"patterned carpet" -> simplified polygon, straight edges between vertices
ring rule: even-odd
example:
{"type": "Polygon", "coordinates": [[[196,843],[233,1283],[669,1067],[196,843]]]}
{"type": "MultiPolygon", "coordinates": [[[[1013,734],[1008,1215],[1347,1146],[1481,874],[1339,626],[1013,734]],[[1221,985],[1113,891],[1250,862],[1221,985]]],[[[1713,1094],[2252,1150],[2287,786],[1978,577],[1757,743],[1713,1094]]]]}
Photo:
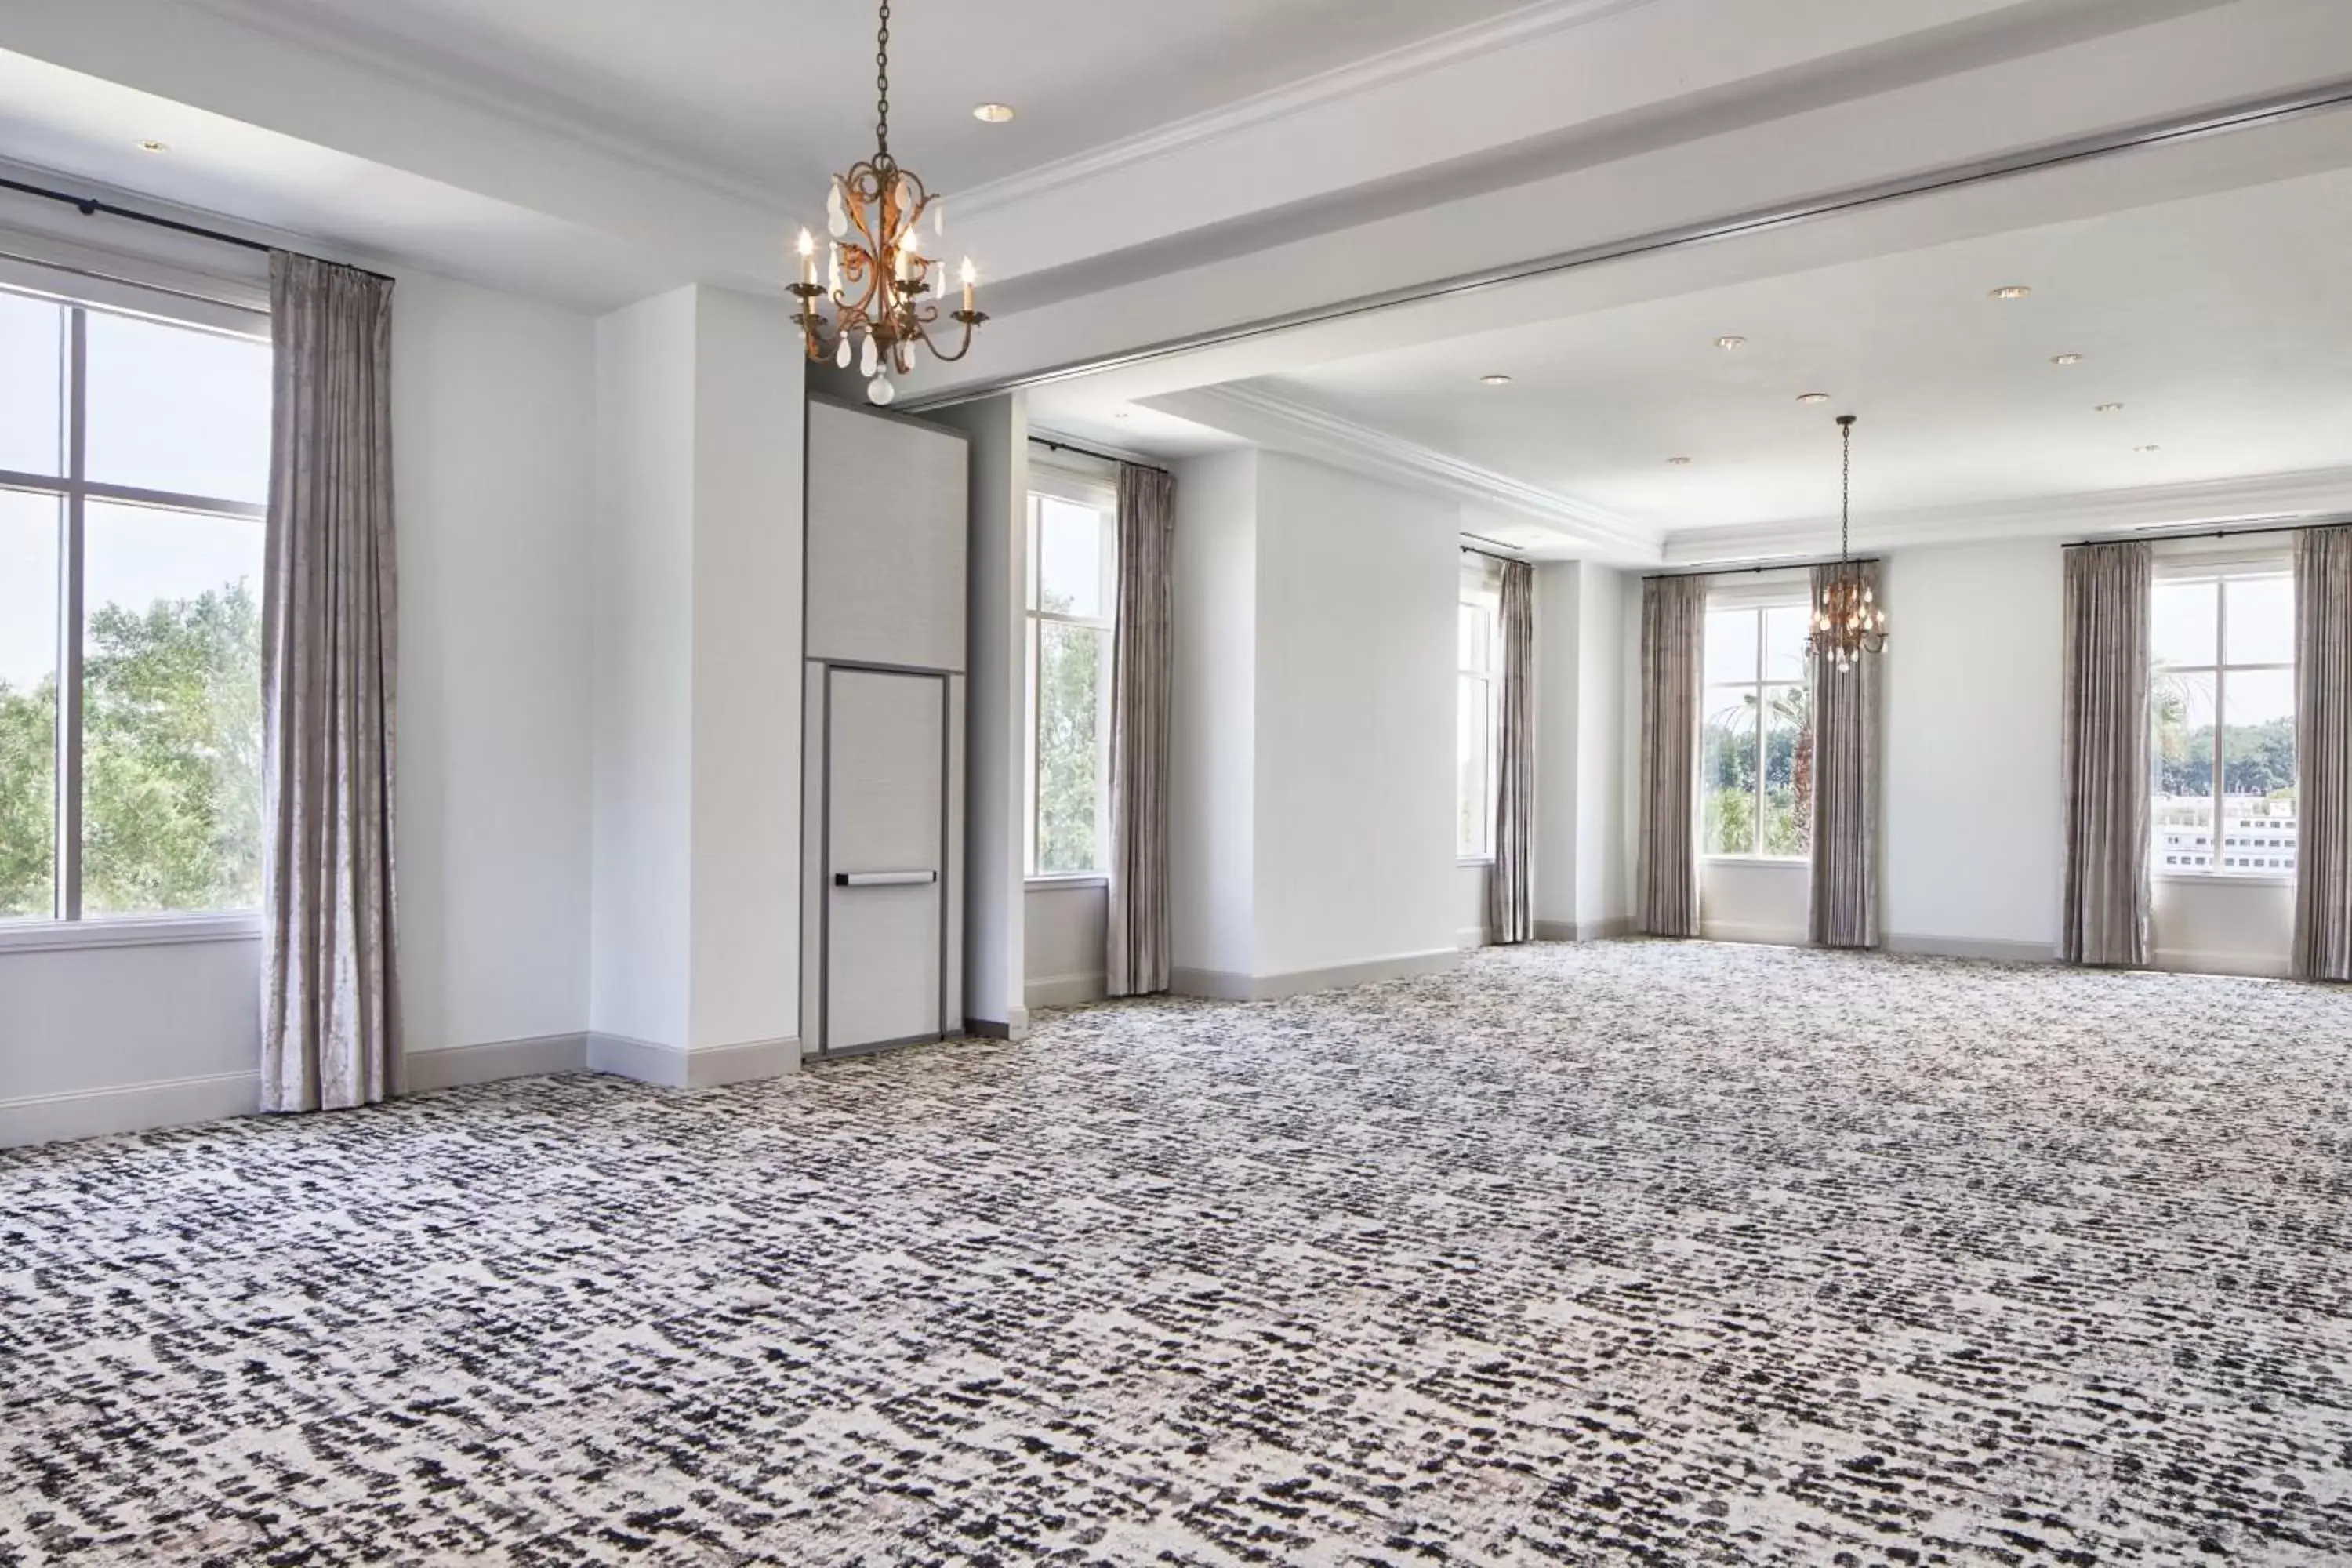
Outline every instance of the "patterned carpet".
{"type": "Polygon", "coordinates": [[[961,1044],[693,1094],[584,1076],[443,1092],[363,1112],[238,1122],[0,1156],[0,1563],[1244,1563],[2060,1564],[2352,1562],[2352,993],[2267,983],[1629,942],[1477,954],[1456,974],[1265,1005],[1158,1003],[1060,1015],[1024,1045],[961,1044]]]}

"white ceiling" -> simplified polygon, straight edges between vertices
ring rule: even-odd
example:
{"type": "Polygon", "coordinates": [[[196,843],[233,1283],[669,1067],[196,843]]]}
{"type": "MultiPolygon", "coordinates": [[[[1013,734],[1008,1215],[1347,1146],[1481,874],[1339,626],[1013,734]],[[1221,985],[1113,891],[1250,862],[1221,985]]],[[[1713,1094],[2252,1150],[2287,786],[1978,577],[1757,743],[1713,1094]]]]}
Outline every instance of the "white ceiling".
{"type": "MultiPolygon", "coordinates": [[[[0,51],[0,151],[17,178],[38,184],[50,172],[76,177],[66,182],[77,195],[94,184],[129,204],[134,193],[164,195],[184,217],[312,244],[305,236],[332,236],[335,247],[356,261],[433,255],[446,270],[508,287],[583,303],[643,296],[675,279],[675,269],[638,247],[530,209],[16,54],[0,51]],[[163,142],[163,153],[142,151],[139,141],[163,142]]],[[[12,224],[45,228],[95,245],[124,238],[120,223],[11,196],[0,215],[12,224]]]]}
{"type": "Polygon", "coordinates": [[[1250,385],[1601,508],[1658,533],[1835,515],[1838,495],[1836,414],[1855,413],[1857,508],[1906,510],[2334,467],[2352,459],[2352,172],[2338,171],[1346,359],[1256,381],[1250,385]],[[2009,282],[2032,286],[2028,300],[1995,303],[1988,291],[2009,282]],[[1736,352],[1713,346],[1726,333],[1748,339],[1736,352]],[[1507,387],[1479,384],[1489,372],[1513,375],[1507,387]],[[1795,401],[1814,390],[1833,395],[1822,406],[1795,401]],[[2049,363],[2062,353],[2085,356],[2070,369],[2049,363]]]}
{"type": "MultiPolygon", "coordinates": [[[[870,151],[875,102],[876,6],[845,0],[197,0],[200,4],[481,87],[790,198],[870,151]]],[[[940,192],[961,191],[1513,10],[1530,0],[1031,0],[1016,5],[961,0],[899,0],[892,8],[890,53],[892,148],[940,192]],[[1002,127],[981,124],[969,111],[983,100],[1014,105],[1018,119],[1002,127]]]]}
{"type": "MultiPolygon", "coordinates": [[[[2352,77],[2352,6],[2328,0],[902,0],[893,22],[894,148],[961,205],[950,240],[979,258],[994,320],[968,360],[920,372],[909,407],[1119,360],[1116,373],[1033,388],[1038,422],[1108,444],[1176,455],[1255,439],[1465,494],[1505,530],[1532,524],[1563,548],[1652,560],[1709,531],[1764,528],[1834,510],[1834,411],[1862,414],[1858,499],[1871,514],[2083,492],[2118,495],[2340,463],[2329,442],[2349,410],[2330,355],[2352,318],[2330,259],[2345,250],[2352,132],[2247,132],[1628,262],[1276,331],[1270,319],[1517,263],[2352,77]],[[2038,289],[2027,305],[1996,310],[1983,290],[2016,279],[2038,289]],[[982,98],[1020,108],[1009,128],[969,118],[982,98]],[[1232,331],[1216,347],[1163,354],[1151,346],[1232,331]],[[1707,346],[1725,331],[1751,340],[1736,357],[1707,346]],[[1802,410],[1794,395],[1818,387],[1838,403],[1802,410]]],[[[772,290],[792,227],[814,216],[824,174],[865,151],[871,132],[870,15],[863,0],[197,0],[0,1],[0,155],[391,264],[418,266],[600,311],[687,280],[772,290]]]]}

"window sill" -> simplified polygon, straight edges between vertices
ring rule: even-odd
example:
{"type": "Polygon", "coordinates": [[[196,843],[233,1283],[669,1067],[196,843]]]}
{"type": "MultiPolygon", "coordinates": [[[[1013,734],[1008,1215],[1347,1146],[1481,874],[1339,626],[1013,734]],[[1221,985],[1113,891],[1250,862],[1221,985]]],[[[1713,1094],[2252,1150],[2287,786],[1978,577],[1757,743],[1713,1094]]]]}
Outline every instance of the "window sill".
{"type": "Polygon", "coordinates": [[[229,941],[258,941],[263,933],[260,915],[248,913],[85,920],[81,921],[29,921],[0,925],[0,954],[12,952],[196,943],[229,941]]]}
{"type": "Polygon", "coordinates": [[[1109,879],[1107,873],[1071,873],[1030,876],[1024,879],[1024,888],[1030,890],[1071,889],[1091,888],[1107,888],[1109,879]]]}
{"type": "Polygon", "coordinates": [[[1792,870],[1805,870],[1810,868],[1810,859],[1806,858],[1748,856],[1711,855],[1700,857],[1704,865],[1717,865],[1781,868],[1792,870]]]}
{"type": "Polygon", "coordinates": [[[1477,856],[1458,856],[1456,862],[1458,868],[1490,868],[1496,863],[1492,855],[1479,855],[1477,856]]]}
{"type": "Polygon", "coordinates": [[[2151,872],[2152,881],[2168,884],[2263,886],[2290,888],[2294,886],[2296,879],[2293,874],[2284,872],[2201,871],[2177,869],[2151,872]]]}

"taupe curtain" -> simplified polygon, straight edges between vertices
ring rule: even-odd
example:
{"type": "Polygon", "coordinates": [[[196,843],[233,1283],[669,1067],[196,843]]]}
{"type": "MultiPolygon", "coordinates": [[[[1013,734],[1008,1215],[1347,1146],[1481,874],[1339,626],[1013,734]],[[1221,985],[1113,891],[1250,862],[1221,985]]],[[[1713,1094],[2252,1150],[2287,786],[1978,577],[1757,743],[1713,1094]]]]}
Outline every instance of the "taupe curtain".
{"type": "MultiPolygon", "coordinates": [[[[1813,734],[1810,935],[1815,944],[1839,948],[1873,948],[1879,941],[1878,866],[1882,655],[1865,654],[1842,670],[1832,658],[1816,655],[1811,661],[1811,708],[1813,734]]],[[[1832,584],[1858,580],[1877,598],[1881,583],[1876,562],[1854,562],[1814,566],[1811,574],[1811,603],[1817,607],[1832,584]]]]}
{"type": "Polygon", "coordinates": [[[2299,836],[2293,972],[2304,979],[2352,980],[2352,527],[2305,531],[2298,537],[2296,557],[2296,726],[2299,836]]]}
{"type": "Polygon", "coordinates": [[[1494,857],[1488,885],[1488,924],[1492,942],[1504,944],[1524,942],[1533,938],[1533,776],[1535,758],[1533,679],[1533,570],[1527,562],[1502,563],[1498,622],[1501,658],[1494,857]]]}
{"type": "Polygon", "coordinates": [[[264,952],[260,1079],[262,1110],[294,1110],[355,1106],[382,1100],[394,1089],[401,1050],[394,909],[394,806],[396,649],[396,595],[390,425],[390,280],[308,258],[273,252],[274,416],[263,600],[264,797],[264,952]]]}
{"type": "Polygon", "coordinates": [[[1696,825],[1698,722],[1706,593],[1703,576],[1650,578],[1644,584],[1642,626],[1642,735],[1639,850],[1639,908],[1642,931],[1661,936],[1695,937],[1699,931],[1699,875],[1696,825]]]}
{"type": "Polygon", "coordinates": [[[2148,959],[2150,894],[2148,858],[2151,819],[2151,555],[2145,542],[2121,542],[2073,548],[2064,553],[2063,784],[2066,824],[2064,890],[2059,957],[2069,963],[2096,965],[2142,966],[2148,959]]]}
{"type": "Polygon", "coordinates": [[[1122,462],[1118,479],[1118,585],[1112,698],[1111,790],[1111,863],[1107,919],[1106,989],[1113,996],[1145,994],[1168,989],[1171,960],[1168,783],[1171,727],[1173,478],[1164,470],[1122,462]]]}

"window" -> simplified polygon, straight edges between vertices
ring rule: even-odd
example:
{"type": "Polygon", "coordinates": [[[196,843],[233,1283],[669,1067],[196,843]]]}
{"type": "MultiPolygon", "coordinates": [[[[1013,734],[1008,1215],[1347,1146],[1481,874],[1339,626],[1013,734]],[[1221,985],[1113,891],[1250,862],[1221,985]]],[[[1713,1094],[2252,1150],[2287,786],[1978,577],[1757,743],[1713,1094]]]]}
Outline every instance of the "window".
{"type": "Polygon", "coordinates": [[[1494,589],[1481,574],[1466,574],[1457,617],[1457,858],[1490,859],[1493,850],[1493,822],[1496,804],[1498,602],[1494,589]]]}
{"type": "Polygon", "coordinates": [[[2183,563],[2154,584],[2152,611],[2153,853],[2170,874],[2289,876],[2294,868],[2297,835],[2294,643],[2295,613],[2291,573],[2283,562],[2221,568],[2183,563]]]}
{"type": "Polygon", "coordinates": [[[1807,607],[1801,599],[1785,603],[1709,609],[1705,632],[1706,689],[1702,707],[1702,850],[1705,855],[1802,859],[1810,855],[1813,743],[1806,661],[1807,607]]]}
{"type": "Polygon", "coordinates": [[[261,825],[259,595],[270,426],[271,353],[260,335],[240,335],[28,293],[0,290],[0,922],[240,910],[258,906],[261,825]]]}
{"type": "Polygon", "coordinates": [[[1028,870],[1032,878],[1096,874],[1108,869],[1110,718],[1117,582],[1117,505],[1113,490],[1086,479],[1033,468],[1033,489],[1028,500],[1029,561],[1028,870]]]}

